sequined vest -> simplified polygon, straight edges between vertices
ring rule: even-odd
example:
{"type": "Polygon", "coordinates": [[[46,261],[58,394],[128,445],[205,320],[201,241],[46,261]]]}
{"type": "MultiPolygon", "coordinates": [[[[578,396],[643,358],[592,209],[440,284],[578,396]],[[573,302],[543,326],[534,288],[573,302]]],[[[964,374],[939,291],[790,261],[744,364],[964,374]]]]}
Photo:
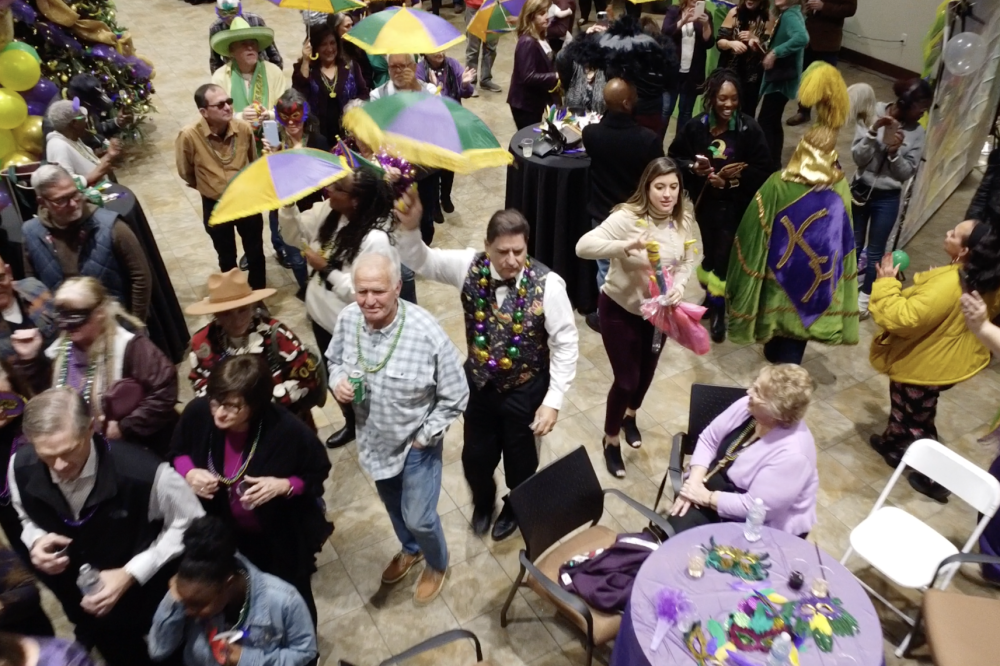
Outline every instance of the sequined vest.
{"type": "Polygon", "coordinates": [[[469,355],[466,363],[476,387],[480,389],[491,381],[498,391],[506,391],[526,383],[541,372],[547,372],[549,365],[548,335],[545,329],[544,303],[543,298],[546,279],[550,269],[532,258],[528,269],[534,273],[526,295],[517,358],[512,360],[512,366],[506,370],[499,366],[493,367],[478,353],[484,351],[494,360],[505,357],[515,335],[513,315],[518,301],[517,287],[510,287],[502,305],[498,311],[494,310],[495,296],[493,285],[486,287],[486,306],[479,311],[476,300],[481,299],[480,270],[483,253],[478,253],[471,264],[460,295],[465,315],[467,340],[469,355]],[[487,350],[480,350],[474,342],[477,335],[486,335],[489,342],[487,350]],[[476,311],[485,312],[482,330],[477,330],[476,311]]]}

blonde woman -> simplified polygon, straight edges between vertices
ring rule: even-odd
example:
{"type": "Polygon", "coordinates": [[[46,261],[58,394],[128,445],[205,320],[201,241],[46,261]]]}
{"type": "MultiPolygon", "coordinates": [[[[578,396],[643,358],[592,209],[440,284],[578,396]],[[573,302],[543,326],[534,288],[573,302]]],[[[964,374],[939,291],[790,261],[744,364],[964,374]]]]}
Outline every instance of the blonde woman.
{"type": "Polygon", "coordinates": [[[558,89],[559,82],[553,59],[552,49],[546,40],[549,18],[548,11],[551,4],[550,0],[527,0],[518,18],[517,30],[518,38],[515,50],[513,70],[507,101],[518,130],[541,121],[542,114],[547,105],[558,104],[560,100],[558,89]]]}
{"type": "Polygon", "coordinates": [[[661,262],[672,274],[673,284],[666,296],[671,304],[679,303],[694,266],[693,231],[693,213],[683,199],[681,175],[675,163],[667,158],[659,158],[649,163],[642,175],[637,189],[628,201],[615,207],[606,220],[579,240],[575,251],[581,259],[610,259],[610,266],[598,302],[602,338],[614,372],[614,380],[608,396],[603,444],[608,472],[622,479],[626,471],[620,449],[619,433],[624,430],[626,442],[635,449],[641,447],[641,435],[636,425],[635,415],[653,378],[660,353],[652,350],[654,327],[641,316],[640,301],[650,296],[649,287],[650,266],[646,251],[646,242],[653,239],[659,243],[661,262]]]}
{"type": "Polygon", "coordinates": [[[159,453],[165,453],[177,418],[175,408],[178,390],[176,369],[163,352],[142,333],[131,333],[142,328],[141,322],[124,312],[120,305],[108,295],[102,284],[93,277],[74,277],[65,281],[56,292],[54,299],[61,336],[42,353],[40,339],[29,345],[14,344],[19,357],[18,364],[32,380],[32,388],[38,392],[50,387],[70,386],[83,396],[104,435],[111,440],[124,440],[145,446],[159,453]]]}

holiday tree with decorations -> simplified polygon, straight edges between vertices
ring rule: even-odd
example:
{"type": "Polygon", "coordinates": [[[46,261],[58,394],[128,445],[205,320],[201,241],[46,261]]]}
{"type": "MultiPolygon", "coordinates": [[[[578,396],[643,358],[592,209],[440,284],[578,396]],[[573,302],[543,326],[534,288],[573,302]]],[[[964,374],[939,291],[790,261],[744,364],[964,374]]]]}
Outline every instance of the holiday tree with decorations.
{"type": "MultiPolygon", "coordinates": [[[[13,17],[14,39],[34,47],[40,60],[41,76],[63,89],[74,75],[86,73],[96,76],[114,105],[116,113],[124,118],[131,118],[121,136],[126,139],[140,139],[140,123],[153,109],[151,102],[153,70],[152,64],[136,53],[128,30],[118,24],[114,2],[110,0],[14,0],[8,4],[13,17]]],[[[45,110],[39,103],[32,103],[31,94],[25,93],[30,115],[41,115],[45,110]]]]}

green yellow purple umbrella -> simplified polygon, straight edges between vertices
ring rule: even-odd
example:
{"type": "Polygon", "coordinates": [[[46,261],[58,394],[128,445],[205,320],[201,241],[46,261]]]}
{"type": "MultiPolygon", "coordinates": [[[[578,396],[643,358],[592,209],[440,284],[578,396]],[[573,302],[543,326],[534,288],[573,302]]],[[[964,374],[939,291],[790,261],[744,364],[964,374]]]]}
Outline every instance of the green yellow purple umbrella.
{"type": "Polygon", "coordinates": [[[360,0],[269,0],[274,4],[282,8],[317,11],[327,13],[336,13],[346,11],[351,11],[357,9],[364,8],[368,5],[360,0]]]}
{"type": "Polygon", "coordinates": [[[338,155],[316,149],[302,148],[270,153],[246,166],[230,181],[212,212],[208,225],[213,226],[289,205],[350,174],[351,170],[338,155]]]}
{"type": "Polygon", "coordinates": [[[388,152],[397,154],[414,164],[466,173],[482,168],[507,165],[513,161],[511,153],[502,147],[484,122],[474,114],[450,98],[423,92],[400,92],[371,102],[349,111],[343,118],[344,127],[362,141],[371,146],[381,146],[388,152]]]}
{"type": "Polygon", "coordinates": [[[516,27],[517,18],[526,0],[488,0],[476,13],[467,26],[467,33],[477,37],[485,42],[488,34],[499,34],[514,31],[516,27]]]}
{"type": "Polygon", "coordinates": [[[344,35],[344,39],[355,44],[368,53],[375,55],[433,53],[442,51],[465,40],[464,35],[446,20],[426,11],[416,9],[393,7],[366,17],[344,35]]]}

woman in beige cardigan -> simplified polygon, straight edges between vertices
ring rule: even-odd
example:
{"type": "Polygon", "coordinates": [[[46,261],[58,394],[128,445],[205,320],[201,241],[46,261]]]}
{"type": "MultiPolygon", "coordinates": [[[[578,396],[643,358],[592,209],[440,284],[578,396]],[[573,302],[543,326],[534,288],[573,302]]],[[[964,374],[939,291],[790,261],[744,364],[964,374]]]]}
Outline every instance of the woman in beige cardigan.
{"type": "Polygon", "coordinates": [[[628,201],[615,207],[605,221],[578,241],[575,252],[583,259],[610,259],[610,266],[598,303],[602,338],[614,372],[614,381],[607,400],[603,445],[608,472],[623,479],[625,468],[620,447],[619,433],[624,430],[626,442],[635,449],[641,447],[641,435],[636,425],[635,415],[654,376],[659,354],[652,349],[654,327],[641,316],[641,300],[650,297],[649,279],[652,272],[646,251],[646,242],[653,239],[659,243],[662,266],[672,274],[673,284],[666,296],[671,305],[680,302],[687,281],[694,268],[693,217],[690,206],[685,204],[680,172],[674,162],[667,158],[657,158],[646,167],[636,191],[628,201]]]}

